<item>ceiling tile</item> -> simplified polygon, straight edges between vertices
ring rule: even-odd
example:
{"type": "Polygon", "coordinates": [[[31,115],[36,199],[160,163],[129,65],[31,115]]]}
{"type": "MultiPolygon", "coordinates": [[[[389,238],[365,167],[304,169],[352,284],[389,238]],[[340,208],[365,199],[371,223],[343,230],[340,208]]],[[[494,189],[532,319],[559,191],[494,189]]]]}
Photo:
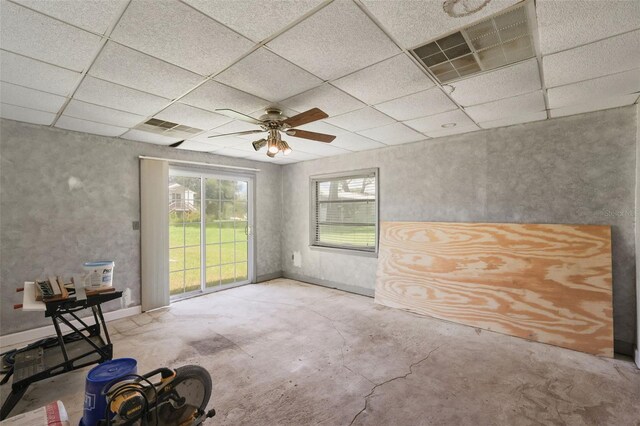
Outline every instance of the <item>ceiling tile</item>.
{"type": "Polygon", "coordinates": [[[129,6],[111,35],[113,40],[195,72],[202,75],[208,75],[224,69],[253,46],[252,42],[185,4],[172,0],[159,0],[153,1],[133,0],[129,6]]]}
{"type": "Polygon", "coordinates": [[[358,133],[360,134],[388,145],[393,145],[419,141],[426,139],[424,135],[412,129],[401,123],[394,123],[389,125],[360,132],[358,133]]]}
{"type": "Polygon", "coordinates": [[[171,144],[180,140],[181,139],[156,134],[144,131],[132,129],[126,133],[121,136],[122,138],[135,141],[151,143],[163,145],[167,145],[171,144]]]}
{"type": "Polygon", "coordinates": [[[453,129],[457,127],[465,127],[474,125],[474,122],[468,118],[469,117],[460,110],[456,110],[452,111],[446,112],[427,117],[410,120],[404,123],[420,132],[425,133],[449,130],[441,127],[444,125],[450,123],[456,123],[456,125],[453,129]]]}
{"type": "Polygon", "coordinates": [[[340,148],[346,149],[352,151],[360,151],[381,148],[383,148],[385,145],[379,142],[377,142],[366,137],[351,132],[347,132],[338,134],[336,138],[330,145],[340,148]]]}
{"type": "Polygon", "coordinates": [[[108,42],[89,71],[90,75],[109,81],[167,98],[172,99],[179,97],[203,81],[203,77],[163,61],[128,48],[113,42],[108,42]]]}
{"type": "Polygon", "coordinates": [[[251,154],[246,151],[239,150],[232,148],[222,147],[224,148],[219,148],[214,150],[213,153],[217,155],[227,156],[230,157],[243,158],[247,157],[251,154]]]}
{"type": "Polygon", "coordinates": [[[246,114],[263,108],[269,105],[269,101],[254,96],[222,84],[214,81],[208,81],[181,99],[180,102],[211,111],[218,109],[231,109],[246,114]]]}
{"type": "Polygon", "coordinates": [[[535,58],[513,65],[456,82],[449,84],[455,88],[451,96],[464,107],[469,106],[527,93],[540,89],[541,85],[537,60],[535,58]]]}
{"type": "Polygon", "coordinates": [[[632,32],[569,50],[543,57],[543,66],[545,83],[548,88],[607,75],[640,67],[640,30],[632,32]]]}
{"type": "Polygon", "coordinates": [[[31,123],[45,125],[50,125],[56,117],[56,114],[35,110],[7,104],[0,104],[0,117],[8,119],[31,123]]]}
{"type": "Polygon", "coordinates": [[[475,124],[470,124],[472,125],[457,126],[454,128],[442,129],[435,131],[424,132],[426,135],[432,138],[435,138],[459,134],[467,133],[479,130],[481,129],[475,124]]]}
{"type": "Polygon", "coordinates": [[[81,74],[36,60],[4,51],[0,51],[0,80],[64,96],[69,96],[82,75],[81,74]]]}
{"type": "Polygon", "coordinates": [[[210,149],[217,149],[227,147],[231,147],[235,146],[250,143],[245,139],[243,139],[236,136],[225,136],[213,138],[209,138],[209,136],[217,136],[221,134],[221,133],[210,131],[196,136],[190,139],[197,142],[209,144],[212,148],[210,149]]]}
{"type": "Polygon", "coordinates": [[[117,110],[84,102],[78,100],[72,99],[66,107],[64,111],[64,115],[71,117],[102,123],[114,126],[130,128],[135,126],[144,121],[147,117],[131,113],[117,110]]]}
{"type": "Polygon", "coordinates": [[[163,98],[88,76],[87,75],[74,95],[74,98],[80,100],[99,105],[147,116],[151,115],[161,109],[169,103],[168,99],[163,98]]]}
{"type": "Polygon", "coordinates": [[[207,152],[211,151],[212,149],[211,145],[209,144],[192,140],[185,140],[177,149],[194,151],[207,152]]]}
{"type": "Polygon", "coordinates": [[[222,124],[230,121],[231,119],[225,116],[176,102],[154,116],[156,118],[204,130],[208,130],[222,124]]]}
{"type": "Polygon", "coordinates": [[[433,88],[376,105],[375,108],[398,120],[408,120],[416,118],[423,117],[453,110],[459,108],[438,88],[433,88]]]}
{"type": "MultiPolygon", "coordinates": [[[[254,147],[252,145],[249,141],[245,141],[244,143],[241,143],[233,146],[233,149],[244,151],[248,153],[248,155],[260,155],[259,153],[255,151],[254,147]]],[[[262,153],[262,155],[264,155],[266,151],[263,148],[262,153]]]]}
{"type": "Polygon", "coordinates": [[[295,151],[299,151],[324,157],[327,156],[339,155],[347,153],[352,151],[350,151],[330,144],[293,137],[287,137],[286,140],[294,152],[295,151]]]}
{"type": "Polygon", "coordinates": [[[526,94],[465,108],[468,115],[476,122],[483,122],[501,119],[513,116],[520,116],[538,112],[545,111],[545,106],[544,97],[542,91],[538,91],[526,94]]]}
{"type": "MultiPolygon", "coordinates": [[[[284,165],[297,163],[303,161],[307,160],[299,160],[291,158],[291,155],[285,156],[279,156],[279,155],[274,158],[270,158],[265,155],[265,159],[264,160],[259,157],[248,157],[253,161],[259,161],[271,163],[271,164],[284,165]]],[[[319,156],[316,158],[320,158],[319,156]]]]}
{"type": "Polygon", "coordinates": [[[631,94],[636,92],[640,92],[640,69],[631,70],[581,82],[548,89],[548,99],[550,108],[558,108],[583,102],[587,102],[594,98],[601,98],[631,94]]]}
{"type": "MultiPolygon", "coordinates": [[[[376,0],[362,0],[365,6],[381,23],[386,30],[405,48],[411,48],[430,41],[441,36],[494,14],[520,1],[521,0],[494,0],[490,2],[486,2],[486,6],[476,13],[463,17],[451,17],[443,11],[443,1],[427,1],[405,0],[384,1],[376,0]]],[[[454,2],[459,9],[467,4],[475,5],[485,2],[468,2],[454,2]]]]}
{"type": "Polygon", "coordinates": [[[619,96],[594,100],[580,104],[551,110],[550,113],[552,118],[572,115],[595,111],[625,106],[634,104],[638,99],[640,95],[638,94],[633,94],[629,95],[619,96]]]}
{"type": "Polygon", "coordinates": [[[117,19],[128,2],[125,0],[112,0],[108,1],[100,0],[57,0],[53,1],[39,0],[13,0],[16,2],[68,23],[99,34],[104,34],[115,19],[117,19]]]}
{"type": "Polygon", "coordinates": [[[252,53],[217,76],[215,80],[273,102],[287,98],[321,84],[322,80],[264,48],[261,48],[252,53]]]}
{"type": "Polygon", "coordinates": [[[272,158],[268,156],[264,148],[257,152],[252,149],[251,152],[247,151],[248,156],[244,157],[247,160],[256,161],[260,161],[264,163],[277,164],[289,164],[296,163],[303,160],[297,160],[291,157],[293,150],[290,155],[285,155],[281,153],[276,154],[276,156],[272,158]]]}
{"type": "Polygon", "coordinates": [[[252,40],[256,42],[261,41],[274,34],[322,3],[322,0],[236,0],[232,1],[226,0],[184,0],[190,5],[252,40]]]}
{"type": "Polygon", "coordinates": [[[509,126],[524,123],[543,120],[547,119],[547,111],[541,111],[524,115],[516,116],[490,121],[479,123],[479,127],[486,129],[492,128],[509,126]]]}
{"type": "Polygon", "coordinates": [[[335,1],[273,40],[267,46],[280,55],[325,80],[335,79],[362,68],[390,57],[400,52],[396,45],[378,28],[354,2],[335,1]]]}
{"type": "Polygon", "coordinates": [[[55,127],[82,132],[106,136],[116,137],[121,135],[129,129],[122,127],[117,127],[91,121],[82,120],[62,115],[55,124],[55,127]]]}
{"type": "Polygon", "coordinates": [[[321,109],[331,117],[358,109],[364,108],[366,105],[358,100],[329,84],[325,84],[280,102],[284,105],[298,111],[305,111],[316,107],[321,109]]]}
{"type": "Polygon", "coordinates": [[[65,102],[67,98],[57,95],[55,95],[4,82],[0,84],[0,98],[3,103],[34,109],[47,112],[57,113],[65,102]]]}
{"type": "MultiPolygon", "coordinates": [[[[286,160],[284,161],[290,160],[290,162],[294,162],[305,161],[321,158],[319,155],[308,153],[297,151],[292,151],[291,153],[285,156],[280,157],[279,155],[274,158],[281,160],[286,160]]],[[[266,156],[265,151],[261,149],[260,153],[266,156]]]]}
{"type": "Polygon", "coordinates": [[[623,1],[579,1],[537,0],[536,9],[541,53],[545,55],[574,47],[640,28],[640,4],[637,0],[623,1]]]}
{"type": "Polygon", "coordinates": [[[418,67],[406,54],[401,54],[356,72],[331,83],[344,91],[369,104],[375,104],[424,90],[434,86],[433,82],[418,67]]]}
{"type": "Polygon", "coordinates": [[[61,22],[7,1],[3,0],[0,4],[0,34],[3,49],[24,55],[76,71],[82,71],[89,66],[101,43],[100,37],[61,22]]]}
{"type": "Polygon", "coordinates": [[[382,126],[396,122],[393,119],[370,107],[369,107],[354,111],[338,116],[325,119],[328,123],[345,129],[354,132],[382,126]]]}

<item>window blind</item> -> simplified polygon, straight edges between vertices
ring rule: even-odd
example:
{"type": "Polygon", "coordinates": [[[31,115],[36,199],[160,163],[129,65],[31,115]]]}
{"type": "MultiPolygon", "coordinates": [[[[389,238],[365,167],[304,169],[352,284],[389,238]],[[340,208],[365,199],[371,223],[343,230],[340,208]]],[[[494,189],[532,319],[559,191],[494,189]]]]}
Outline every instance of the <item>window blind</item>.
{"type": "Polygon", "coordinates": [[[330,247],[351,249],[374,252],[376,248],[377,213],[376,172],[369,173],[312,180],[314,198],[313,203],[312,245],[330,247]]]}
{"type": "Polygon", "coordinates": [[[140,159],[141,232],[141,298],[142,310],[145,311],[169,305],[169,254],[168,191],[167,187],[169,166],[167,162],[162,160],[140,159]]]}

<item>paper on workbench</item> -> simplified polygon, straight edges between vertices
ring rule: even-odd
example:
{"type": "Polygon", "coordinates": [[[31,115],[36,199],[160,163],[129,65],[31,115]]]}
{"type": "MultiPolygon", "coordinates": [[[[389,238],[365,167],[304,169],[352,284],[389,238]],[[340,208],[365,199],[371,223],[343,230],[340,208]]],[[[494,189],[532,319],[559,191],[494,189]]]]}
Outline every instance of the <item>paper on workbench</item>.
{"type": "Polygon", "coordinates": [[[45,303],[41,301],[36,301],[35,288],[35,282],[24,282],[23,303],[22,311],[45,311],[46,309],[45,303]]]}

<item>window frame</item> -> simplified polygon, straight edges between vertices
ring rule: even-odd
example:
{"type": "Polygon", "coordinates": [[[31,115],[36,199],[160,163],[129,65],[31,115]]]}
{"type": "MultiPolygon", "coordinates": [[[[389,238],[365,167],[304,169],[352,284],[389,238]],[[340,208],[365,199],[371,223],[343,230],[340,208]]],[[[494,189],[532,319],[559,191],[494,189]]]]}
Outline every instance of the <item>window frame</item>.
{"type": "Polygon", "coordinates": [[[309,191],[310,195],[309,200],[310,204],[309,213],[309,248],[314,250],[334,252],[369,257],[377,257],[379,245],[379,204],[380,200],[379,181],[379,168],[358,169],[358,170],[316,175],[309,176],[309,191]],[[340,178],[356,178],[373,174],[375,181],[375,245],[373,250],[369,250],[361,248],[337,245],[322,244],[318,244],[316,240],[316,227],[317,187],[316,183],[320,181],[330,180],[340,178]]]}

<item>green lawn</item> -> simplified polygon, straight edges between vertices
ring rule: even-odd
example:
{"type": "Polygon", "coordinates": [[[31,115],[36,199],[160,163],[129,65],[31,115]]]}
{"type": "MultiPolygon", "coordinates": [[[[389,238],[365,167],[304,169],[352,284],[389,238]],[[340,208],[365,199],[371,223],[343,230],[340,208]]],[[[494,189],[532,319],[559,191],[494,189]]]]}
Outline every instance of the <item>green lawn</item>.
{"type": "MultiPolygon", "coordinates": [[[[246,280],[248,276],[247,263],[247,237],[245,233],[246,222],[217,221],[207,224],[205,232],[206,250],[206,287],[213,287],[223,284],[246,280]]],[[[201,232],[200,223],[170,224],[170,294],[174,295],[200,289],[200,276],[201,260],[200,246],[201,232]]]]}
{"type": "MultiPolygon", "coordinates": [[[[245,233],[246,222],[218,221],[207,224],[205,233],[206,249],[206,287],[213,287],[223,284],[247,280],[248,276],[247,249],[247,237],[245,233]]],[[[201,228],[199,223],[176,224],[170,225],[170,294],[174,295],[200,289],[200,281],[201,255],[200,250],[201,228]]],[[[374,246],[375,242],[375,226],[352,226],[338,228],[333,227],[320,230],[321,243],[332,244],[342,244],[346,241],[356,241],[360,244],[374,246]]]]}
{"type": "Polygon", "coordinates": [[[375,247],[375,226],[338,226],[324,225],[320,225],[319,241],[326,244],[344,244],[350,242],[355,242],[359,245],[375,247]]]}

